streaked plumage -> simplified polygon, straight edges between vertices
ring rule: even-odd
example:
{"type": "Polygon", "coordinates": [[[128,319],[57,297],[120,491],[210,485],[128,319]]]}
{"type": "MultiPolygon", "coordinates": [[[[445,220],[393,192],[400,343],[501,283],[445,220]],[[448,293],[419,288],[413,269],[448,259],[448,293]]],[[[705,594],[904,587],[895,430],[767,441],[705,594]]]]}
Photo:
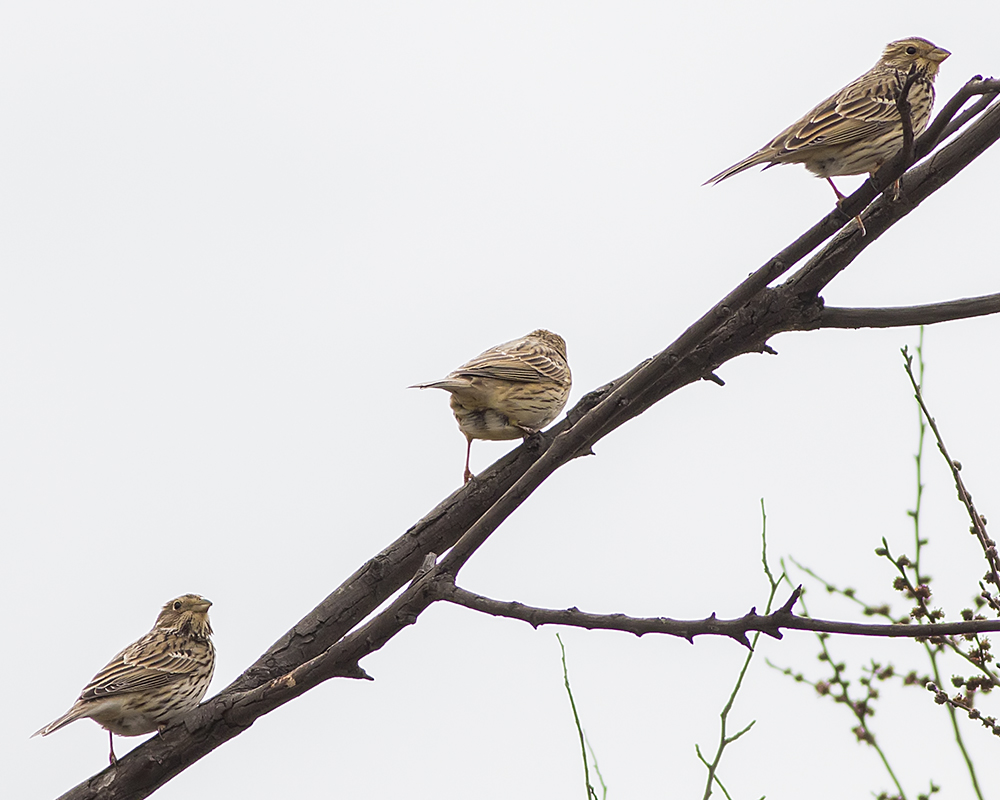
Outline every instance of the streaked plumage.
{"type": "Polygon", "coordinates": [[[559,335],[543,329],[538,329],[521,338],[489,349],[440,380],[416,385],[410,388],[438,388],[451,392],[451,407],[461,430],[468,442],[464,479],[467,483],[473,477],[469,467],[472,439],[507,440],[524,437],[542,429],[556,418],[566,403],[571,387],[571,375],[566,356],[566,343],[559,335]]]}
{"type": "MultiPolygon", "coordinates": [[[[212,633],[207,613],[211,602],[197,595],[186,594],[164,604],[151,631],[116,655],[87,685],[68,712],[34,734],[45,736],[78,719],[89,717],[109,731],[109,742],[112,733],[124,736],[135,736],[157,731],[199,704],[210,684],[215,664],[215,650],[210,638],[212,633]]],[[[112,742],[110,757],[112,764],[116,761],[112,742]]]]}
{"type": "Polygon", "coordinates": [[[921,133],[929,121],[934,98],[934,81],[940,65],[951,53],[918,36],[890,42],[873,68],[821,103],[755,153],[709,179],[706,183],[717,183],[758,164],[802,163],[818,177],[826,178],[840,199],[844,198],[830,179],[835,176],[872,173],[901,148],[903,137],[902,123],[895,102],[909,73],[916,72],[918,76],[908,92],[914,135],[921,133]]]}

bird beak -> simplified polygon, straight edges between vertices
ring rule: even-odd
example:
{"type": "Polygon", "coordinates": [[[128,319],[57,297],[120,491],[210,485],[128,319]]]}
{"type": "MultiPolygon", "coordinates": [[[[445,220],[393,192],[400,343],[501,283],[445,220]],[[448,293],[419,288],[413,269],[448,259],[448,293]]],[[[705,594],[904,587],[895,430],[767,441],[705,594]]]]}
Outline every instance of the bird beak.
{"type": "Polygon", "coordinates": [[[937,63],[940,63],[947,59],[952,53],[942,48],[936,48],[928,54],[927,58],[937,63]]]}
{"type": "Polygon", "coordinates": [[[213,605],[212,602],[202,597],[202,602],[196,610],[203,612],[207,612],[209,608],[213,605]]]}

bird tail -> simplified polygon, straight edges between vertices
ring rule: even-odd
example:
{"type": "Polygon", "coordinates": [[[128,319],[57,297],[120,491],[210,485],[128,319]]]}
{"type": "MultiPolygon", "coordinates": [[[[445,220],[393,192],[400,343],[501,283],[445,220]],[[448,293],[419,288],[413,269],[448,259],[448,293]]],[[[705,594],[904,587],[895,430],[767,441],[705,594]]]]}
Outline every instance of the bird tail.
{"type": "Polygon", "coordinates": [[[766,163],[771,166],[770,162],[772,157],[772,153],[765,151],[759,151],[724,170],[706,181],[703,185],[716,184],[730,177],[757,165],[766,163]]]}
{"type": "Polygon", "coordinates": [[[36,736],[46,736],[52,733],[74,721],[84,716],[84,709],[75,705],[70,710],[63,715],[34,733],[28,738],[33,738],[36,736]]]}
{"type": "Polygon", "coordinates": [[[406,388],[417,388],[421,389],[432,388],[436,388],[443,389],[447,391],[453,391],[469,387],[468,380],[451,379],[446,378],[441,380],[420,384],[412,385],[406,388]]]}

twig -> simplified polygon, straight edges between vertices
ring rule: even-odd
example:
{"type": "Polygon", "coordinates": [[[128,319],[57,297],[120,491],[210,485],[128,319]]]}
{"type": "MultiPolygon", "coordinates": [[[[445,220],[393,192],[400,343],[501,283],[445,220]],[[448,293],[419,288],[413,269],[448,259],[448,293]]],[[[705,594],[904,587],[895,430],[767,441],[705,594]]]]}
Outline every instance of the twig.
{"type": "MultiPolygon", "coordinates": [[[[950,456],[939,430],[924,401],[920,387],[915,378],[912,369],[912,357],[905,346],[901,351],[904,357],[904,366],[914,391],[915,397],[935,436],[939,450],[947,462],[957,489],[959,498],[965,507],[972,522],[972,531],[977,537],[989,566],[989,581],[1000,590],[1000,564],[996,544],[986,533],[986,519],[978,513],[960,475],[961,464],[950,456]]],[[[994,592],[989,592],[984,586],[982,596],[994,611],[1000,613],[1000,602],[994,592]]]]}
{"type": "MultiPolygon", "coordinates": [[[[849,681],[845,681],[842,676],[845,665],[834,660],[827,645],[828,635],[821,633],[817,635],[821,650],[820,659],[828,663],[832,671],[831,680],[813,683],[800,674],[794,676],[795,680],[812,685],[820,695],[830,696],[834,701],[846,705],[859,723],[852,731],[859,741],[865,742],[875,750],[896,787],[901,799],[905,800],[906,795],[888,760],[887,756],[878,742],[874,734],[869,728],[866,719],[873,713],[868,702],[874,697],[869,683],[868,688],[868,697],[864,700],[855,700],[850,697],[849,681]],[[832,691],[831,687],[838,689],[839,693],[832,691]]],[[[781,669],[768,660],[768,665],[789,675],[794,675],[788,668],[781,669]]],[[[803,612],[808,614],[803,600],[803,612]]]]}
{"type": "MultiPolygon", "coordinates": [[[[923,490],[922,469],[924,446],[927,424],[923,406],[918,402],[918,424],[919,428],[918,445],[915,461],[917,487],[915,506],[909,513],[914,522],[915,554],[913,565],[917,583],[924,583],[929,580],[922,577],[921,560],[923,545],[927,543],[922,537],[920,528],[923,490]]],[[[948,703],[947,709],[953,735],[970,777],[974,792],[979,800],[984,800],[979,784],[974,764],[964,742],[954,706],[948,703]]],[[[910,375],[911,383],[916,383],[917,391],[922,395],[924,382],[925,364],[923,356],[924,329],[921,325],[916,351],[917,369],[917,377],[916,382],[910,375]]],[[[988,675],[995,683],[996,679],[983,660],[975,661],[965,651],[954,638],[949,637],[943,640],[952,650],[988,675]]],[[[924,642],[924,647],[931,665],[935,683],[940,684],[941,678],[937,655],[938,651],[928,642],[924,642]]]]}

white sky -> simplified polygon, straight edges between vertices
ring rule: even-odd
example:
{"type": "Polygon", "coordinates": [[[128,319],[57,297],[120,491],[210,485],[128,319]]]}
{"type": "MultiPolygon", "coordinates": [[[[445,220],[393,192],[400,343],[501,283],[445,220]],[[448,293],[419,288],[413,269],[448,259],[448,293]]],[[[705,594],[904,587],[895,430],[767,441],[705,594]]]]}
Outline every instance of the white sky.
{"type": "MultiPolygon", "coordinates": [[[[43,740],[27,736],[64,711],[108,657],[149,628],[162,602],[186,591],[210,597],[219,655],[214,694],[338,584],[459,485],[464,446],[443,393],[406,391],[409,384],[438,377],[489,346],[544,326],[566,337],[575,382],[571,402],[662,348],[726,291],[829,210],[833,193],[799,166],[743,174],[715,188],[700,186],[873,64],[887,40],[919,34],[952,51],[938,82],[939,99],[998,66],[996,3],[839,3],[837,11],[795,3],[532,3],[19,3],[0,14],[0,217],[0,471],[0,517],[9,605],[2,624],[7,701],[0,729],[10,797],[54,797],[105,766],[106,735],[86,720],[43,740]]],[[[461,574],[466,588],[531,604],[678,617],[735,616],[766,600],[759,564],[759,498],[767,500],[772,566],[787,553],[874,601],[891,598],[891,571],[872,553],[882,536],[911,553],[916,415],[897,349],[916,342],[916,330],[787,334],[772,340],[779,357],[747,356],[720,369],[727,386],[692,385],[597,445],[597,456],[565,466],[501,528],[461,574]]],[[[375,683],[335,680],[267,717],[167,785],[156,797],[582,797],[581,767],[553,631],[437,606],[364,664],[375,683]]],[[[693,746],[714,752],[718,717],[745,653],[735,643],[564,631],[577,704],[613,798],[700,797],[705,776],[693,746]]],[[[852,716],[765,666],[764,658],[823,676],[811,633],[763,641],[730,726],[757,725],[725,755],[720,776],[740,798],[858,797],[892,787],[873,751],[852,741],[852,716]]],[[[1000,290],[994,234],[1000,148],[995,148],[867,251],[825,294],[828,304],[865,306],[931,302],[1000,290]]],[[[984,514],[1000,516],[1000,429],[996,422],[998,318],[929,328],[927,398],[984,514]]],[[[872,724],[911,797],[937,781],[945,799],[971,796],[943,710],[919,690],[888,689],[872,724]]],[[[951,617],[967,604],[984,569],[941,458],[927,446],[926,566],[951,617]]],[[[926,670],[919,647],[905,642],[855,644],[835,638],[833,652],[856,667],[870,656],[926,670]]],[[[1000,779],[995,739],[968,722],[962,727],[988,793],[1000,779]]],[[[848,619],[854,610],[819,590],[807,597],[813,615],[848,619]]],[[[472,465],[478,472],[514,445],[476,442],[472,465]]],[[[142,740],[116,740],[119,753],[142,740]]]]}

